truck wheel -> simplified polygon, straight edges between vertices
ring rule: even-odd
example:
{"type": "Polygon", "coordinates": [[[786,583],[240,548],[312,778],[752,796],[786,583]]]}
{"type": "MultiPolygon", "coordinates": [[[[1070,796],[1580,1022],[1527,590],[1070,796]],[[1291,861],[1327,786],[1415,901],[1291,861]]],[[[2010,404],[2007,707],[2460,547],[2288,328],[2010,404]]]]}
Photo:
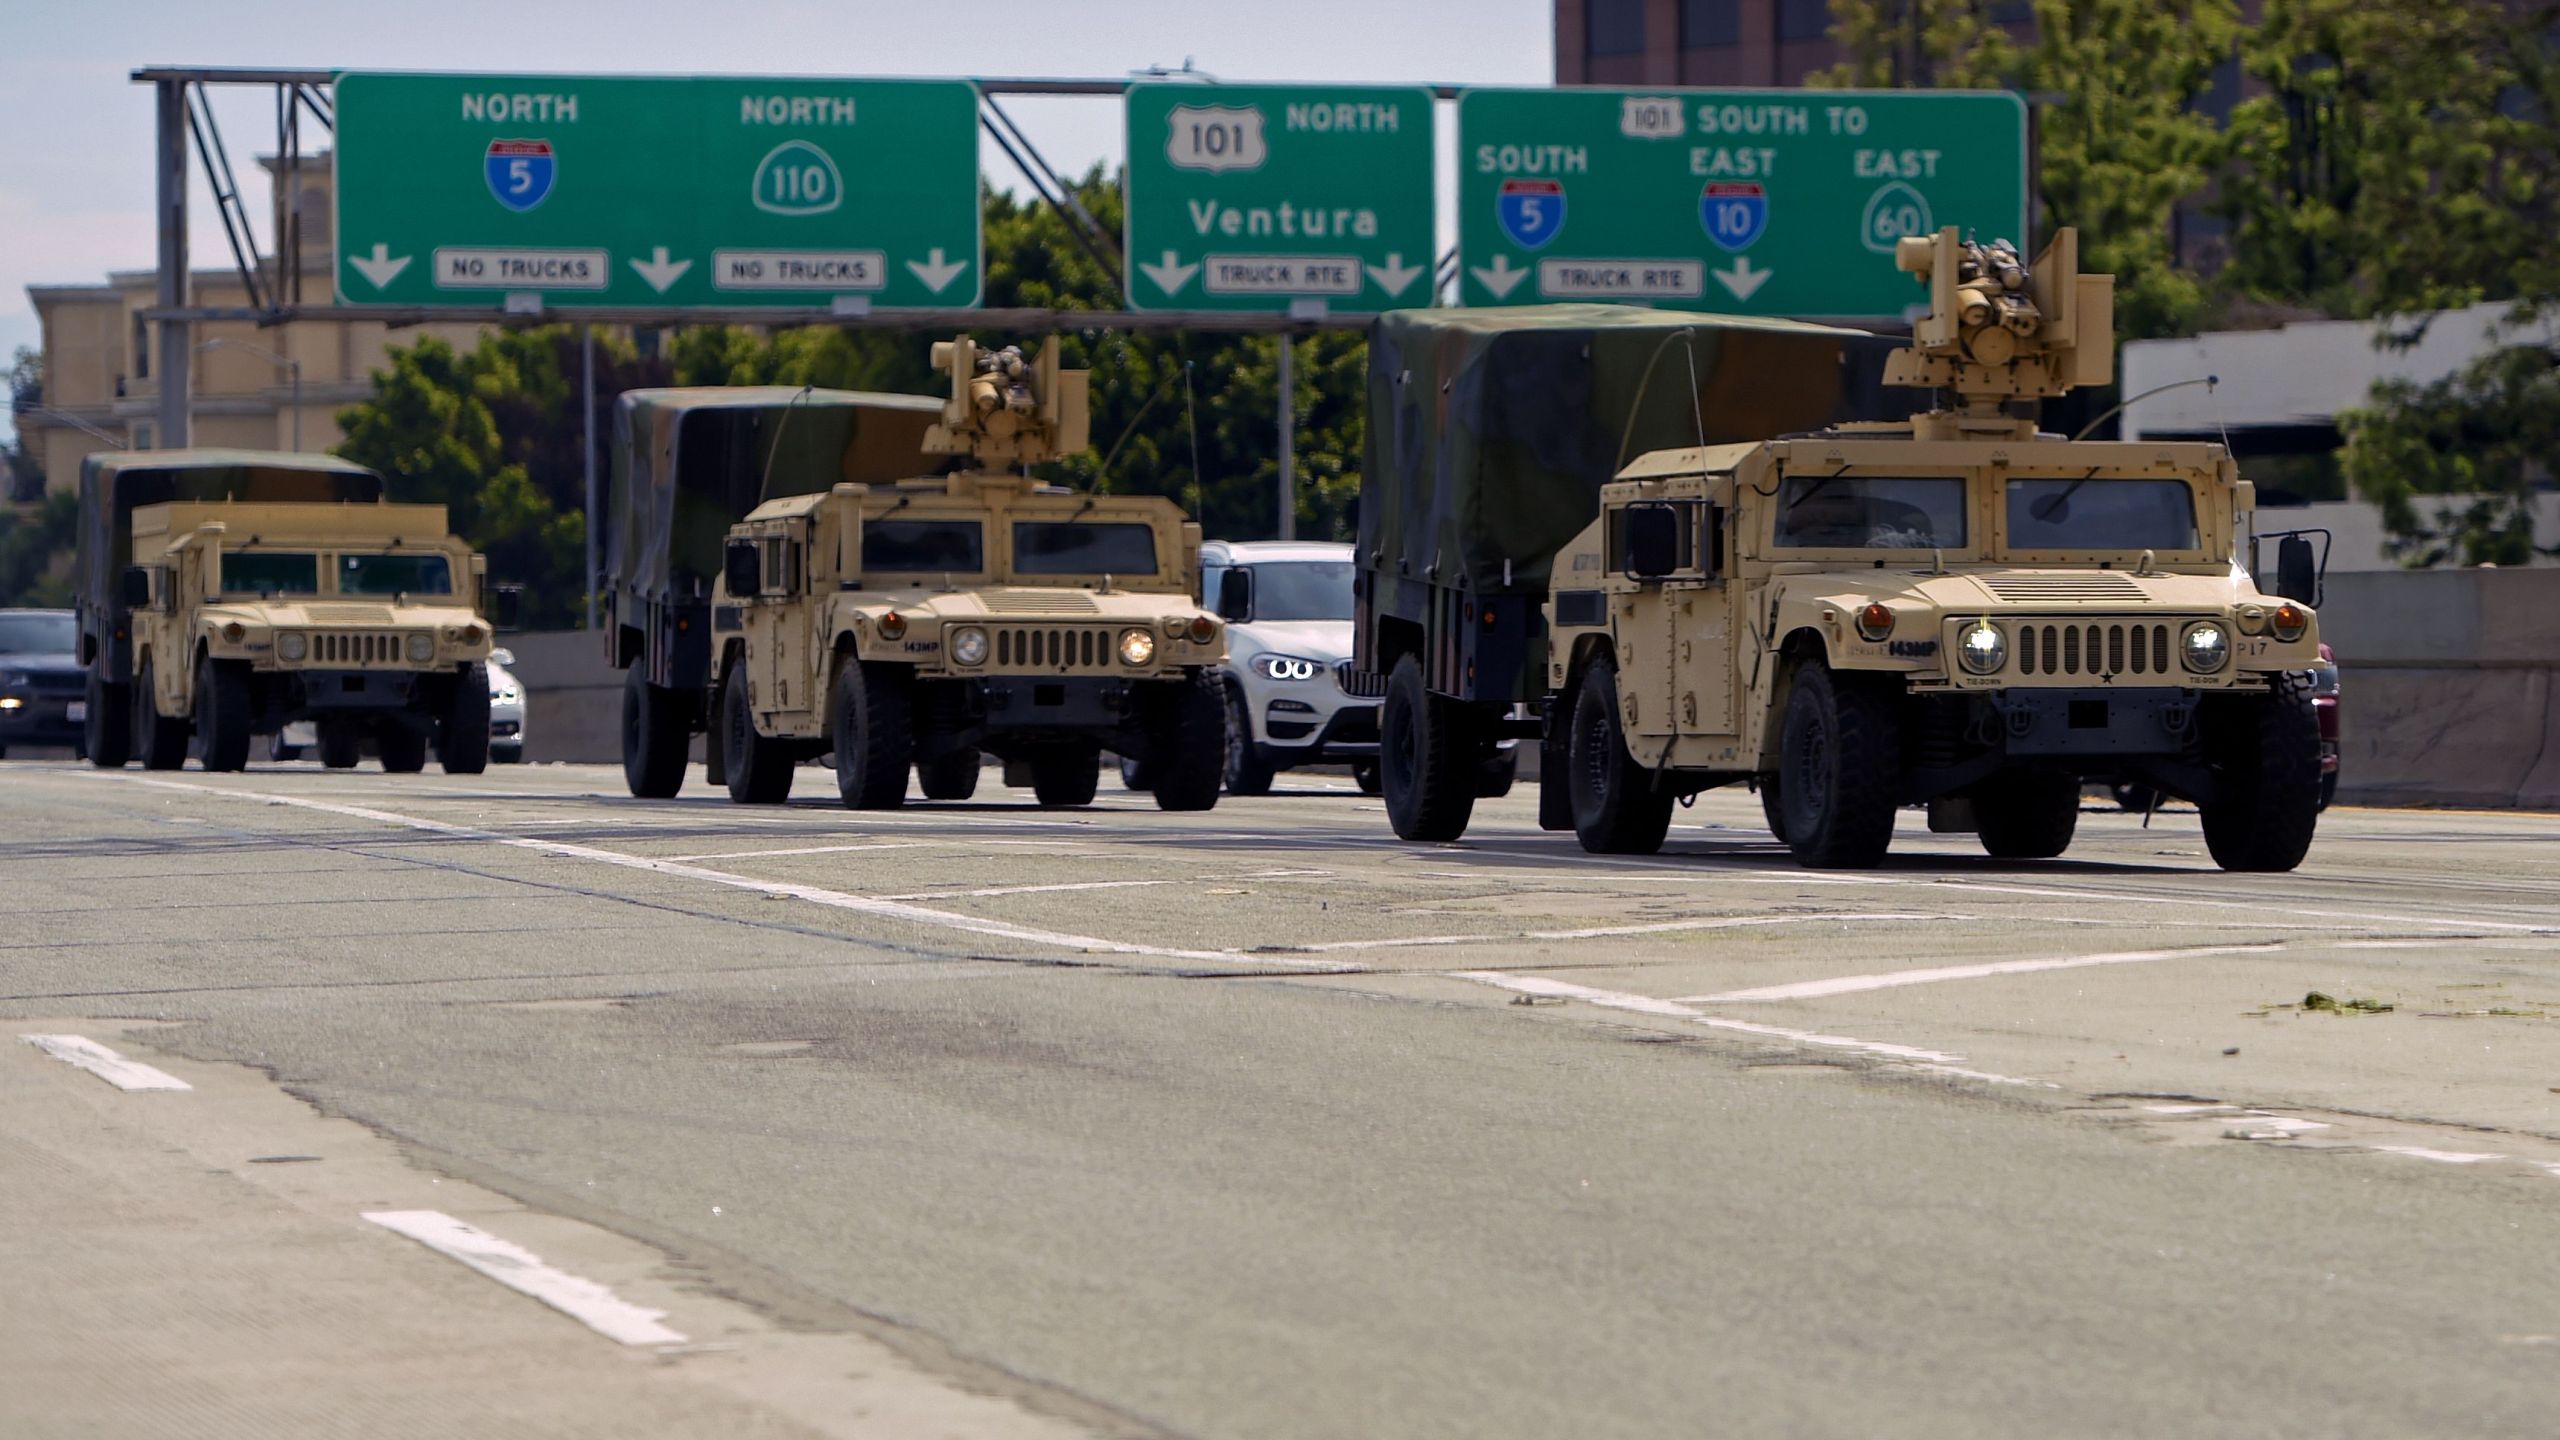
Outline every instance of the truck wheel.
{"type": "Polygon", "coordinates": [[[246,664],[207,658],[199,661],[196,680],[196,711],[194,725],[204,768],[208,771],[239,771],[246,767],[251,740],[251,687],[246,664]]]}
{"type": "Polygon", "coordinates": [[[1787,841],[1800,864],[1814,868],[1869,868],[1879,863],[1889,846],[1894,827],[1900,763],[1894,687],[1868,677],[1836,674],[1816,659],[1798,670],[1782,721],[1780,792],[1787,841]]]}
{"type": "Polygon", "coordinates": [[[354,723],[341,720],[323,720],[316,723],[318,753],[325,768],[335,770],[355,769],[361,758],[362,733],[354,723]]]}
{"type": "Polygon", "coordinates": [[[2319,810],[2323,813],[2334,804],[2338,782],[2337,772],[2323,773],[2320,781],[2319,802],[2319,810]]]}
{"type": "Polygon", "coordinates": [[[2047,859],[2061,855],[2072,841],[2079,813],[2081,787],[2076,777],[2029,770],[1997,775],[1974,790],[1978,838],[1987,855],[2001,859],[2047,859]]]}
{"type": "Polygon", "coordinates": [[[490,759],[489,687],[486,666],[479,662],[468,662],[457,670],[452,694],[441,723],[436,747],[442,770],[447,774],[474,775],[486,772],[490,759]]]}
{"type": "Polygon", "coordinates": [[[1464,710],[1455,702],[1429,693],[1418,656],[1400,656],[1392,670],[1382,710],[1380,759],[1386,808],[1395,833],[1407,841],[1442,842],[1456,840],[1467,828],[1475,799],[1474,748],[1464,710]]]}
{"type": "Polygon", "coordinates": [[[1757,778],[1757,788],[1766,826],[1778,842],[1784,844],[1787,840],[1783,803],[1778,775],[1774,773],[1757,778]]]}
{"type": "Polygon", "coordinates": [[[973,797],[979,782],[983,762],[981,753],[973,747],[950,752],[933,760],[917,762],[916,769],[919,786],[925,799],[940,801],[966,801],[973,797]]]}
{"type": "Polygon", "coordinates": [[[131,699],[128,687],[107,682],[93,669],[86,678],[86,714],[83,725],[83,744],[89,764],[102,769],[121,769],[131,756],[131,699]]]}
{"type": "Polygon", "coordinates": [[[1577,837],[1585,851],[1600,854],[1652,854],[1661,849],[1675,798],[1656,784],[1656,777],[1636,761],[1628,747],[1622,727],[1614,664],[1606,658],[1595,661],[1585,672],[1575,694],[1567,743],[1568,790],[1577,837]]]}
{"type": "Polygon", "coordinates": [[[2228,871],[2275,872],[2292,870],[2304,859],[2316,828],[2320,799],[2320,739],[2307,681],[2278,673],[2264,699],[2232,697],[2206,710],[2204,738],[2216,799],[2199,807],[2208,850],[2219,866],[2228,871]]]}
{"type": "Polygon", "coordinates": [[[628,791],[637,798],[670,799],[679,793],[686,777],[690,744],[689,722],[675,693],[650,684],[637,664],[626,672],[622,710],[622,760],[628,791]]]}
{"type": "Polygon", "coordinates": [[[1226,685],[1221,707],[1222,713],[1224,788],[1228,794],[1242,796],[1263,796],[1270,792],[1276,771],[1255,738],[1246,700],[1240,687],[1226,685]]]}
{"type": "Polygon", "coordinates": [[[1226,693],[1221,682],[1208,670],[1192,670],[1182,680],[1165,686],[1155,715],[1148,769],[1158,809],[1169,812],[1208,811],[1216,806],[1225,774],[1228,745],[1226,693]]]}
{"type": "Polygon", "coordinates": [[[848,655],[841,664],[831,699],[834,755],[841,797],[846,807],[861,809],[897,808],[904,802],[912,760],[911,673],[902,666],[864,663],[848,655]]]}
{"type": "Polygon", "coordinates": [[[1147,793],[1153,789],[1153,780],[1151,770],[1147,763],[1132,756],[1123,755],[1118,757],[1121,781],[1124,789],[1134,793],[1147,793]]]}
{"type": "Polygon", "coordinates": [[[1350,769],[1355,785],[1361,794],[1373,796],[1380,794],[1382,789],[1382,781],[1379,762],[1375,759],[1355,761],[1350,769]]]}
{"type": "Polygon", "coordinates": [[[189,723],[185,717],[160,717],[156,708],[154,662],[146,657],[133,688],[132,727],[139,759],[146,770],[176,770],[182,768],[186,757],[189,723]]]}
{"type": "Polygon", "coordinates": [[[428,753],[428,738],[425,731],[395,720],[384,724],[377,735],[377,750],[384,772],[391,774],[413,774],[423,770],[428,753]]]}
{"type": "Polygon", "coordinates": [[[1519,765],[1517,746],[1509,750],[1495,749],[1481,762],[1477,771],[1475,795],[1479,799],[1496,799],[1506,797],[1516,784],[1519,765]]]}
{"type": "Polygon", "coordinates": [[[747,676],[744,666],[731,666],[722,689],[719,742],[724,752],[726,789],[734,803],[770,805],[788,800],[797,762],[784,740],[762,738],[755,729],[747,676]]]}
{"type": "Polygon", "coordinates": [[[1070,747],[1041,753],[1031,763],[1035,799],[1044,807],[1069,807],[1090,805],[1094,799],[1099,787],[1099,747],[1070,747]]]}

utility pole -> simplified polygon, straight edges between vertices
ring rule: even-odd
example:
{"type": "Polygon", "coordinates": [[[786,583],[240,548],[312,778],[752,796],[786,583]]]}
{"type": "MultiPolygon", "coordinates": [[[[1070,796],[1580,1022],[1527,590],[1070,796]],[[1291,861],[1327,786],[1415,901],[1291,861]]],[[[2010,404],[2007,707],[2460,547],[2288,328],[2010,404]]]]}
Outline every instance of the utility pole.
{"type": "Polygon", "coordinates": [[[1295,540],[1295,504],[1294,445],[1295,437],[1293,335],[1285,331],[1277,336],[1278,452],[1278,540],[1295,540]]]}
{"type": "Polygon", "coordinates": [[[596,592],[599,567],[599,530],[601,509],[594,428],[595,406],[595,348],[592,324],[581,324],[583,406],[582,428],[584,452],[585,512],[586,628],[593,631],[600,627],[596,592]]]}
{"type": "MultiPolygon", "coordinates": [[[[157,305],[166,311],[189,303],[187,171],[188,100],[186,82],[166,78],[157,82],[157,192],[158,248],[157,305]]],[[[190,443],[191,327],[185,320],[160,320],[157,448],[182,448],[190,443]]]]}

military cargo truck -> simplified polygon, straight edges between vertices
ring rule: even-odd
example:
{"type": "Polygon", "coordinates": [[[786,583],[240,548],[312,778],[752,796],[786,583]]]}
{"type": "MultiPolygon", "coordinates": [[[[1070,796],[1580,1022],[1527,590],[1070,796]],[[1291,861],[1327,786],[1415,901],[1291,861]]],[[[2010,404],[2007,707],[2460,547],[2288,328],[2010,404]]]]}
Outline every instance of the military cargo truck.
{"type": "Polygon", "coordinates": [[[711,599],[727,530],[760,504],[778,496],[827,492],[834,484],[886,482],[915,472],[927,430],[941,418],[942,404],[933,397],[782,387],[697,387],[629,390],[617,402],[600,588],[608,660],[625,673],[620,746],[628,789],[635,797],[672,798],[684,784],[692,738],[708,725],[712,677],[711,599]]]}
{"type": "Polygon", "coordinates": [[[113,769],[136,757],[149,769],[176,769],[193,751],[210,771],[242,769],[253,737],[305,719],[315,724],[324,763],[351,768],[369,742],[388,771],[422,769],[431,743],[449,773],[479,773],[489,758],[486,669],[494,627],[480,612],[485,560],[448,532],[443,507],[386,503],[379,474],[329,457],[204,449],[93,455],[83,464],[79,559],[80,656],[88,671],[85,724],[91,763],[113,769]]]}
{"type": "Polygon", "coordinates": [[[1927,287],[1928,309],[1885,377],[1952,402],[1897,423],[1856,423],[1744,444],[1694,443],[1641,455],[1602,491],[1601,514],[1564,548],[1551,577],[1542,819],[1599,853],[1649,853],[1661,844],[1675,800],[1719,784],[1758,784],[1772,828],[1805,866],[1869,867],[1887,852],[1900,806],[1926,804],[1932,831],[1973,834],[1995,858],[2058,856],[2073,839],[2083,782],[2137,782],[2198,803],[2209,853],[2231,871],[2289,870],[2304,858],[2318,814],[2321,746],[2308,679],[2319,652],[2310,543],[2296,535],[2280,546],[2278,594],[2262,593],[2248,575],[2254,494],[2219,444],[2069,440],[2042,432],[2020,409],[2112,374],[2112,277],[2078,274],[2075,233],[2065,229],[2030,267],[2010,245],[1966,242],[1953,229],[1900,241],[1895,260],[1927,287]]]}
{"type": "Polygon", "coordinates": [[[862,809],[902,805],[912,767],[927,799],[968,799],[989,753],[1048,806],[1091,802],[1103,748],[1147,763],[1161,809],[1206,810],[1217,802],[1225,752],[1224,703],[1213,672],[1226,655],[1221,625],[1195,603],[1201,534],[1163,497],[1080,494],[1029,479],[1028,467],[1086,446],[1085,373],[1060,369],[1056,339],[1028,358],[1017,349],[983,350],[965,338],[933,346],[933,361],[952,385],[922,450],[960,459],[951,473],[882,484],[838,483],[824,492],[767,500],[730,531],[711,613],[718,660],[717,757],[732,798],[747,804],[785,800],[800,761],[831,753],[843,802],[862,809]]]}
{"type": "Polygon", "coordinates": [[[1478,796],[1499,793],[1510,781],[1501,738],[1535,739],[1546,685],[1545,601],[1552,557],[1598,514],[1600,489],[1633,456],[1672,445],[1747,440],[1887,413],[1881,373],[1892,344],[1865,332],[1774,320],[1677,314],[1612,305],[1547,305],[1510,308],[1400,311],[1381,316],[1371,340],[1365,463],[1355,564],[1353,681],[1382,697],[1380,771],[1388,812],[1398,834],[1410,840],[1448,840],[1464,832],[1478,796]]]}

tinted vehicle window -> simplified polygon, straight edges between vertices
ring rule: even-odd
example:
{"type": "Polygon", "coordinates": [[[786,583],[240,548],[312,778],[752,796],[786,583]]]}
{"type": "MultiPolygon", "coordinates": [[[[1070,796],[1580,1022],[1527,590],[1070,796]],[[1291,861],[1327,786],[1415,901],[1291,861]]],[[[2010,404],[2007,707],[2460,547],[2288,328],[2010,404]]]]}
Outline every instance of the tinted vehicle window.
{"type": "Polygon", "coordinates": [[[392,555],[343,555],[338,558],[338,588],[340,593],[370,595],[425,594],[442,595],[454,593],[450,562],[443,555],[392,555]]]}
{"type": "Polygon", "coordinates": [[[1089,522],[1016,522],[1013,531],[1015,572],[1025,574],[1151,575],[1157,573],[1152,526],[1135,523],[1089,522]]]}
{"type": "Polygon", "coordinates": [[[1877,477],[1846,475],[1791,476],[1784,484],[1774,543],[1781,547],[1830,549],[1853,548],[1920,549],[1963,547],[1966,543],[1965,481],[1957,477],[1877,477]]]}
{"type": "Polygon", "coordinates": [[[863,528],[862,561],[865,571],[978,573],[985,569],[983,526],[976,520],[868,520],[863,528]]]}
{"type": "Polygon", "coordinates": [[[1347,562],[1262,562],[1251,567],[1253,578],[1253,619],[1257,621],[1313,621],[1346,620],[1352,617],[1352,566],[1347,562]]]}
{"type": "Polygon", "coordinates": [[[231,595],[309,595],[318,593],[318,556],[311,554],[256,552],[225,552],[221,557],[221,592],[231,595]]]}
{"type": "Polygon", "coordinates": [[[76,646],[76,628],[73,616],[52,614],[0,614],[0,653],[23,654],[57,654],[74,652],[76,646]]]}
{"type": "Polygon", "coordinates": [[[2015,549],[2121,549],[2188,550],[2198,545],[2192,488],[2183,481],[2080,478],[2014,479],[2008,483],[2006,506],[2008,544],[2015,549]]]}

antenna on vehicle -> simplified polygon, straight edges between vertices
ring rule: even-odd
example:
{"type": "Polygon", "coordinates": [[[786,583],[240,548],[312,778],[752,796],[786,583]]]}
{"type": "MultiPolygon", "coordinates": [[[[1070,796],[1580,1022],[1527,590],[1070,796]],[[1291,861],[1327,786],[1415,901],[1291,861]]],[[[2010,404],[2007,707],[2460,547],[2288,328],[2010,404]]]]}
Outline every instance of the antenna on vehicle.
{"type": "Polygon", "coordinates": [[[779,451],[780,444],[794,409],[814,392],[814,383],[803,385],[786,404],[782,415],[776,424],[775,431],[759,486],[758,499],[759,504],[769,498],[770,477],[779,451]]]}
{"type": "Polygon", "coordinates": [[[2131,405],[2168,391],[2201,384],[2206,387],[2210,395],[2219,382],[2218,375],[2208,375],[2160,385],[2123,400],[2098,416],[2071,437],[2074,442],[2086,439],[2095,429],[2131,405]]]}

